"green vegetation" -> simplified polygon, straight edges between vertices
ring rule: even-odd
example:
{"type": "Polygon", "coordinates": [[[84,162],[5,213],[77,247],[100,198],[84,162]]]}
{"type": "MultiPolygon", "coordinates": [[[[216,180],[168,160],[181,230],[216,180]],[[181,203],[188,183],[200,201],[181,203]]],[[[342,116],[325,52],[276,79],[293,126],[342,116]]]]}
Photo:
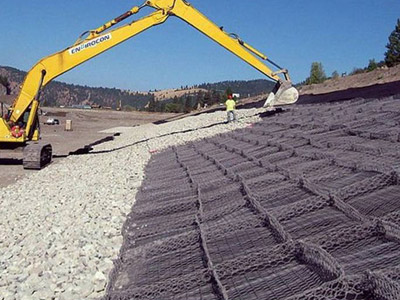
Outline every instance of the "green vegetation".
{"type": "MultiPolygon", "coordinates": [[[[370,59],[367,67],[362,68],[356,67],[348,74],[351,75],[361,74],[371,72],[377,69],[385,66],[390,67],[400,64],[400,19],[398,19],[395,28],[388,38],[389,42],[386,46],[387,50],[385,54],[385,60],[377,62],[375,59],[370,59]]],[[[328,79],[325,75],[322,64],[319,62],[313,62],[311,66],[310,76],[305,81],[300,83],[299,85],[305,85],[316,84],[321,83],[328,79]]],[[[339,74],[336,70],[332,74],[331,78],[335,79],[339,78],[339,74]]]]}
{"type": "Polygon", "coordinates": [[[208,91],[206,92],[200,91],[195,93],[188,93],[180,97],[175,96],[173,99],[169,99],[160,101],[151,100],[148,105],[147,110],[151,112],[159,112],[182,113],[188,113],[200,107],[210,106],[214,104],[220,103],[226,97],[215,91],[208,91]]]}
{"type": "Polygon", "coordinates": [[[400,19],[397,19],[397,24],[394,30],[390,35],[389,38],[389,42],[386,46],[387,50],[385,54],[385,62],[388,67],[391,67],[396,65],[400,63],[400,19]]]}
{"type": "MultiPolygon", "coordinates": [[[[209,107],[212,105],[225,102],[229,95],[233,93],[238,93],[245,97],[258,95],[264,93],[269,93],[275,85],[274,82],[266,80],[252,80],[250,81],[227,81],[215,83],[205,83],[191,87],[193,88],[203,89],[208,91],[189,92],[180,97],[168,98],[164,99],[161,101],[157,101],[153,98],[147,105],[146,110],[152,112],[188,113],[201,107],[209,107]]],[[[182,85],[181,89],[188,89],[188,86],[184,87],[182,85]]]]}
{"type": "MultiPolygon", "coordinates": [[[[310,76],[304,81],[298,84],[299,86],[304,85],[308,85],[322,83],[326,80],[331,79],[337,80],[340,76],[337,70],[335,70],[330,77],[326,77],[322,64],[323,63],[317,62],[313,62],[311,67],[310,76]]],[[[367,67],[363,68],[359,68],[355,67],[349,74],[350,76],[352,75],[361,74],[373,71],[386,65],[384,61],[376,62],[376,59],[370,59],[367,67]]],[[[342,74],[343,77],[346,73],[342,74]]]]}
{"type": "Polygon", "coordinates": [[[305,83],[308,85],[314,84],[318,84],[324,82],[327,78],[321,62],[313,62],[311,66],[310,75],[311,76],[307,78],[305,83]]]}
{"type": "Polygon", "coordinates": [[[11,92],[10,82],[9,82],[7,77],[0,75],[0,85],[4,86],[6,89],[6,93],[8,96],[11,92]]]}
{"type": "Polygon", "coordinates": [[[353,75],[360,74],[373,71],[374,70],[381,67],[385,66],[385,62],[384,61],[376,62],[375,59],[370,59],[369,62],[368,66],[364,68],[353,68],[349,75],[353,75]]]}
{"type": "Polygon", "coordinates": [[[378,68],[378,64],[376,63],[375,59],[371,59],[370,61],[369,59],[369,64],[366,71],[369,72],[370,72],[378,68]]]}
{"type": "MultiPolygon", "coordinates": [[[[126,91],[114,88],[97,88],[64,83],[56,81],[51,81],[43,91],[41,97],[41,101],[47,106],[69,106],[87,104],[99,107],[111,107],[115,109],[119,104],[120,100],[124,109],[126,108],[130,110],[144,110],[149,101],[154,98],[154,95],[150,93],[142,93],[126,91]]],[[[27,73],[10,67],[0,67],[2,74],[6,74],[8,81],[16,85],[21,85],[27,73]]]]}
{"type": "Polygon", "coordinates": [[[229,86],[226,90],[224,94],[224,99],[222,100],[227,100],[230,94],[231,96],[233,93],[232,88],[229,86]]]}
{"type": "Polygon", "coordinates": [[[339,73],[335,70],[332,74],[331,78],[332,76],[332,80],[333,78],[335,80],[339,78],[339,73]]]}
{"type": "Polygon", "coordinates": [[[356,68],[356,67],[349,73],[350,77],[352,75],[362,74],[366,72],[366,68],[356,68]]]}
{"type": "Polygon", "coordinates": [[[44,90],[42,97],[42,101],[45,101],[47,106],[55,106],[64,105],[69,106],[86,103],[101,107],[111,107],[115,109],[121,100],[122,107],[130,108],[133,110],[143,110],[149,101],[154,98],[154,95],[150,93],[142,93],[126,91],[114,88],[96,88],[63,83],[59,82],[51,82],[44,90]]]}

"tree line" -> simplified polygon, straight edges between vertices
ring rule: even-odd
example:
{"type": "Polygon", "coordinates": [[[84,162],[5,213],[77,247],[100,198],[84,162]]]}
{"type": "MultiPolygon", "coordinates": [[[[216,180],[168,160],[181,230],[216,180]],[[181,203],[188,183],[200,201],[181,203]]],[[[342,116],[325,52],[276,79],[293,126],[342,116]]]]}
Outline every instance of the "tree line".
{"type": "Polygon", "coordinates": [[[227,99],[228,95],[232,94],[232,90],[229,86],[224,92],[220,92],[215,90],[207,91],[200,91],[186,94],[180,97],[176,96],[174,98],[161,101],[157,101],[154,99],[150,100],[146,110],[150,112],[158,112],[181,113],[188,113],[194,110],[201,108],[209,107],[209,106],[220,103],[224,103],[227,99]]]}
{"type": "MultiPolygon", "coordinates": [[[[369,59],[369,64],[363,68],[354,68],[348,75],[353,75],[363,73],[370,72],[376,69],[384,66],[391,67],[395,66],[400,64],[400,19],[398,19],[395,28],[388,38],[390,40],[386,46],[386,50],[384,60],[377,62],[373,59],[369,59]]],[[[321,62],[313,62],[311,66],[310,75],[304,82],[300,83],[300,85],[308,85],[322,83],[326,80],[331,78],[335,79],[341,76],[339,74],[336,70],[332,73],[331,77],[328,77],[325,72],[323,66],[321,62]]]]}
{"type": "MultiPolygon", "coordinates": [[[[153,92],[144,93],[127,91],[114,88],[92,87],[71,84],[55,81],[50,82],[43,91],[41,97],[42,106],[60,106],[91,105],[94,107],[103,107],[120,108],[126,111],[176,112],[178,113],[187,112],[203,107],[225,102],[228,94],[238,93],[244,96],[270,92],[274,86],[273,82],[262,79],[263,80],[237,81],[226,81],[214,83],[205,83],[189,87],[182,86],[180,90],[195,89],[205,89],[206,91],[193,92],[189,91],[181,97],[166,97],[161,101],[157,101],[153,92]]],[[[10,67],[0,67],[1,75],[5,75],[0,78],[0,85],[10,86],[10,81],[14,87],[20,85],[23,81],[27,73],[10,67]]],[[[17,89],[10,92],[17,93],[17,89]]]]}
{"type": "Polygon", "coordinates": [[[10,95],[11,91],[11,87],[10,82],[9,82],[7,77],[5,76],[0,75],[0,85],[2,85],[6,90],[6,95],[10,95]]]}

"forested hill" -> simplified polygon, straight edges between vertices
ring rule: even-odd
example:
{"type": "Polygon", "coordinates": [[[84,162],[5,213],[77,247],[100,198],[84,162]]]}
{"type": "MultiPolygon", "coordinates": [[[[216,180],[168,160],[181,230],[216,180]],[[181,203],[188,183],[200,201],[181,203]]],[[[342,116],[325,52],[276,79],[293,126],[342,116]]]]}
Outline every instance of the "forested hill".
{"type": "MultiPolygon", "coordinates": [[[[47,85],[42,94],[41,101],[44,106],[53,106],[92,105],[99,105],[105,107],[111,107],[116,108],[119,104],[120,100],[125,109],[133,108],[138,109],[143,109],[154,97],[154,95],[150,93],[141,93],[125,91],[114,88],[90,87],[64,83],[56,81],[53,81],[47,85]]],[[[11,87],[11,94],[18,94],[21,85],[27,73],[11,67],[6,67],[0,66],[0,75],[7,77],[11,87]]]]}
{"type": "MultiPolygon", "coordinates": [[[[116,108],[121,101],[122,107],[126,110],[132,109],[143,110],[150,102],[154,103],[155,99],[154,93],[131,92],[113,88],[91,87],[64,83],[56,81],[53,81],[47,85],[42,94],[41,100],[43,106],[62,106],[85,105],[96,105],[116,108]]],[[[261,80],[241,81],[227,81],[215,83],[205,83],[195,87],[208,90],[218,99],[223,98],[227,91],[241,94],[241,97],[253,96],[272,91],[274,83],[269,80],[261,80]]],[[[18,94],[21,85],[27,73],[11,67],[0,66],[0,75],[7,77],[11,88],[11,94],[18,94]]],[[[203,93],[199,93],[195,98],[200,98],[199,102],[205,103],[209,100],[201,98],[212,97],[203,93]]],[[[179,90],[184,92],[182,97],[187,98],[191,93],[189,88],[185,89],[183,87],[179,90]],[[186,89],[189,92],[185,93],[186,89]]],[[[170,103],[176,97],[172,96],[170,97],[164,97],[162,100],[170,103]]]]}
{"type": "Polygon", "coordinates": [[[225,91],[230,88],[233,93],[238,93],[242,95],[242,97],[247,97],[248,95],[253,96],[258,95],[264,93],[268,93],[272,90],[275,85],[274,82],[263,79],[258,80],[242,81],[226,81],[215,83],[203,83],[197,87],[209,90],[221,91],[225,91]]]}

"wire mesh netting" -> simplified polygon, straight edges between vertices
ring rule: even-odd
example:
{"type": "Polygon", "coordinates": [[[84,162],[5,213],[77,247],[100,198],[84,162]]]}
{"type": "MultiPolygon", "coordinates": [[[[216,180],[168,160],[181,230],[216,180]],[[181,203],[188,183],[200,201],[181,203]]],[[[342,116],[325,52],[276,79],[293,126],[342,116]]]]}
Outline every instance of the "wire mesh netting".
{"type": "Polygon", "coordinates": [[[380,100],[356,100],[338,104],[295,106],[290,111],[267,119],[249,128],[169,149],[153,156],[146,170],[146,178],[137,196],[137,200],[123,228],[124,244],[111,276],[106,299],[252,299],[331,300],[336,299],[389,300],[400,299],[400,99],[392,98],[380,100]]]}

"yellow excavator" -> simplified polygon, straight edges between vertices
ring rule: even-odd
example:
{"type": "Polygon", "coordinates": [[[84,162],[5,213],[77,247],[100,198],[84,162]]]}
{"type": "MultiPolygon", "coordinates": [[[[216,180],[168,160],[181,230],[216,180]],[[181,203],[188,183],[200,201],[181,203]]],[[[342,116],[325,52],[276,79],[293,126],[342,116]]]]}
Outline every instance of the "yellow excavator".
{"type": "Polygon", "coordinates": [[[23,147],[24,154],[23,161],[24,168],[31,169],[40,169],[52,160],[52,148],[50,144],[40,142],[40,133],[38,113],[41,91],[53,79],[92,58],[142,32],[149,28],[163,23],[171,16],[175,16],[183,20],[240,58],[268,77],[278,83],[267,99],[265,106],[283,105],[296,103],[299,95],[297,90],[292,85],[287,70],[280,67],[269,59],[263,54],[242,40],[235,34],[225,32],[223,28],[216,25],[185,0],[149,0],[138,6],[134,7],[120,16],[95,29],[84,32],[71,47],[46,57],[39,61],[26,75],[19,94],[10,107],[8,113],[0,119],[0,150],[10,150],[23,147]],[[144,7],[155,8],[154,12],[144,17],[113,29],[111,28],[140,11],[144,7]],[[262,60],[267,62],[278,70],[274,71],[261,61],[262,60]]]}

